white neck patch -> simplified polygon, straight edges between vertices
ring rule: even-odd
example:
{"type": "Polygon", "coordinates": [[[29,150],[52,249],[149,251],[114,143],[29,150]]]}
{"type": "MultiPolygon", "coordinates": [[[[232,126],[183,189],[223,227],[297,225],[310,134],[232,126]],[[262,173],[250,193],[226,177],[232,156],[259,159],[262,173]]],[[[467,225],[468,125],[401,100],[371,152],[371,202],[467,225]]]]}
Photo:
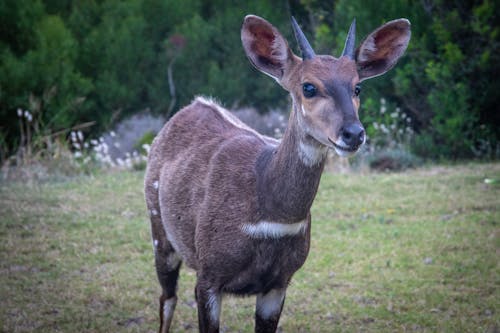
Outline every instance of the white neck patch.
{"type": "Polygon", "coordinates": [[[308,224],[307,220],[303,220],[299,222],[290,224],[273,222],[266,221],[262,220],[255,224],[251,224],[247,223],[242,225],[242,231],[246,234],[254,238],[281,238],[281,237],[297,235],[297,234],[304,233],[306,229],[308,224]]]}
{"type": "Polygon", "coordinates": [[[318,164],[323,161],[326,156],[328,148],[325,145],[324,147],[320,146],[315,146],[307,144],[302,141],[299,142],[298,151],[299,157],[304,164],[308,166],[313,166],[318,164]]]}

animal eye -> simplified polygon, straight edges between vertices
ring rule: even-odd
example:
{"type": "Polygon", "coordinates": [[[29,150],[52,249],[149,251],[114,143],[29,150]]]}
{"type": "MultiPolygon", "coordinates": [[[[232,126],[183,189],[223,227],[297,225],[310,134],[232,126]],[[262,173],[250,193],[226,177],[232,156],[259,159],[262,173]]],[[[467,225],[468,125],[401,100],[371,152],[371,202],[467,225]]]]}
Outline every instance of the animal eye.
{"type": "Polygon", "coordinates": [[[303,86],[303,95],[307,98],[311,98],[315,96],[317,92],[317,89],[313,84],[309,83],[304,83],[303,86]]]}
{"type": "Polygon", "coordinates": [[[355,88],[354,92],[355,96],[359,96],[359,95],[361,92],[361,87],[358,83],[355,87],[355,88]]]}

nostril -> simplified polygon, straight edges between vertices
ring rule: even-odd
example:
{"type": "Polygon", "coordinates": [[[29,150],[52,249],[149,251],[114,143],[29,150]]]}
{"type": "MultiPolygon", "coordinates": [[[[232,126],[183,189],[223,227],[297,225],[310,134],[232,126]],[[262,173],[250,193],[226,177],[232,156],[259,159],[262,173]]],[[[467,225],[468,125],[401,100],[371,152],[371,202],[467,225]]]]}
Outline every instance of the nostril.
{"type": "Polygon", "coordinates": [[[341,131],[341,137],[345,144],[351,146],[358,146],[363,143],[365,136],[365,132],[363,127],[358,124],[351,124],[349,125],[344,127],[341,131]]]}
{"type": "Polygon", "coordinates": [[[345,130],[342,133],[342,137],[343,139],[346,143],[352,140],[352,136],[353,137],[350,132],[349,132],[345,130]]]}
{"type": "Polygon", "coordinates": [[[359,142],[362,143],[364,141],[365,137],[365,131],[363,130],[359,133],[358,138],[359,142]]]}

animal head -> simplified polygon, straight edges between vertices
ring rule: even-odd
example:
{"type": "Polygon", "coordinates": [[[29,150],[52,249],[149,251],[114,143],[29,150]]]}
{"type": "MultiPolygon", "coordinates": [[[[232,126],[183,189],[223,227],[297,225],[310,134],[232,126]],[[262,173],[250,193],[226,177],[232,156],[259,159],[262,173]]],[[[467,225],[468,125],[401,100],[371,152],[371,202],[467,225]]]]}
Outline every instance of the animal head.
{"type": "Polygon", "coordinates": [[[351,24],[341,56],[337,58],[330,55],[316,55],[296,21],[292,17],[292,27],[302,54],[301,58],[296,56],[289,47],[287,42],[278,30],[264,19],[253,15],[247,15],[244,20],[241,32],[242,43],[247,56],[252,64],[259,70],[275,79],[292,97],[298,123],[302,131],[320,144],[334,149],[340,156],[349,156],[358,151],[366,139],[365,131],[359,119],[358,112],[360,105],[360,83],[365,80],[385,73],[394,66],[406,49],[410,39],[410,22],[405,19],[398,19],[386,23],[369,34],[359,46],[355,49],[355,21],[351,24]]]}

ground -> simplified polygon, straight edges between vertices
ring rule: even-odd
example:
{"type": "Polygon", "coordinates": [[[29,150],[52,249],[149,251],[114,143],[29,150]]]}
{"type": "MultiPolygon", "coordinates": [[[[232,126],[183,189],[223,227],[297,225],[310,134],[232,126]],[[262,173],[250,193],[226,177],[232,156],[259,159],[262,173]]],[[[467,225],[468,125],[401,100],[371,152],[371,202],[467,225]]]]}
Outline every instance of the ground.
{"type": "MultiPolygon", "coordinates": [[[[432,166],[397,174],[371,173],[324,174],[313,209],[312,246],[306,265],[295,275],[288,292],[280,328],[284,332],[498,332],[500,328],[500,227],[500,163],[432,166]]],[[[154,272],[152,247],[142,189],[143,172],[115,172],[39,184],[7,183],[0,184],[0,332],[156,332],[158,323],[157,300],[160,290],[154,272]]],[[[194,295],[194,272],[183,268],[179,288],[179,300],[173,323],[173,332],[197,332],[197,325],[194,295]]],[[[225,332],[252,332],[254,299],[226,297],[223,301],[221,329],[225,332]]]]}

